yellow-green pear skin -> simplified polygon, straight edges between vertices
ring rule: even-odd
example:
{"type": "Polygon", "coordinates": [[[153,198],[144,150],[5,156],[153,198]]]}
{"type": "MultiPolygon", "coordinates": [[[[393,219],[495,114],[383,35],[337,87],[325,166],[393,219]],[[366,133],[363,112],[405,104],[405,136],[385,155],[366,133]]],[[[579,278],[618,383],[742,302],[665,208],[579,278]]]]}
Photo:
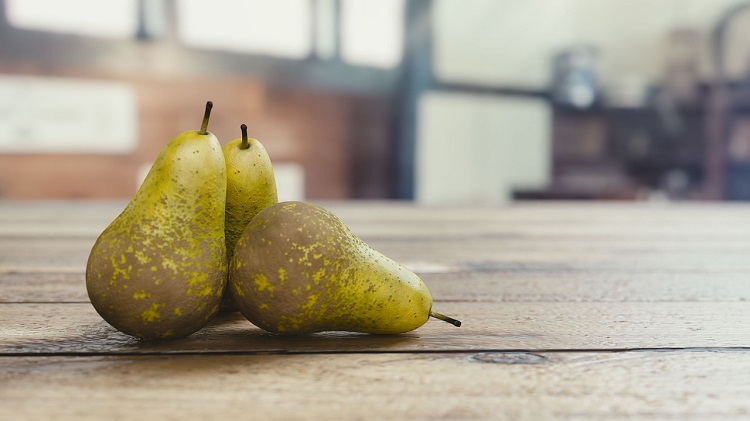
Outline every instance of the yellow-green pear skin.
{"type": "Polygon", "coordinates": [[[91,251],[86,270],[87,291],[94,308],[108,323],[124,333],[144,339],[160,339],[184,337],[202,328],[218,310],[227,275],[227,263],[224,234],[224,212],[226,193],[226,169],[221,147],[215,136],[204,130],[184,132],[169,142],[162,150],[135,196],[125,209],[100,235],[91,251]]]}
{"type": "Polygon", "coordinates": [[[278,202],[278,197],[275,178],[270,157],[261,142],[252,138],[247,138],[246,126],[242,124],[243,136],[226,144],[223,149],[227,170],[227,179],[226,220],[225,226],[227,250],[227,255],[231,259],[237,241],[252,218],[264,208],[278,202]]]}
{"type": "Polygon", "coordinates": [[[270,332],[285,334],[303,334],[324,331],[343,331],[379,334],[396,334],[411,331],[423,325],[429,318],[432,305],[431,294],[421,279],[403,266],[373,249],[356,236],[340,219],[327,210],[312,204],[300,202],[283,202],[267,207],[256,215],[244,231],[237,244],[234,256],[230,263],[230,288],[242,314],[255,325],[270,332]]]}
{"type": "MultiPolygon", "coordinates": [[[[252,218],[265,208],[278,202],[278,197],[275,178],[270,157],[261,142],[256,139],[247,137],[247,128],[245,124],[241,125],[242,137],[234,140],[226,144],[223,149],[227,170],[227,192],[225,218],[225,225],[227,256],[230,261],[234,252],[235,244],[252,218]]],[[[236,307],[231,300],[231,294],[226,290],[220,311],[225,312],[236,311],[236,307]]]]}

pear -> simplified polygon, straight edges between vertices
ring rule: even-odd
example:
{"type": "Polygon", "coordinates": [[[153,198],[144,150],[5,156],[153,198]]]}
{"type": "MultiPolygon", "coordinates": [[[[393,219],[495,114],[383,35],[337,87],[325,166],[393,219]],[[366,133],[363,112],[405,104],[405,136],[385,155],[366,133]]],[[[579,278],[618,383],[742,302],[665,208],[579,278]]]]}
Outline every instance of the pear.
{"type": "Polygon", "coordinates": [[[215,136],[207,130],[212,103],[208,101],[201,130],[184,132],[173,139],[163,148],[136,194],[124,210],[100,235],[91,250],[86,269],[86,286],[91,303],[104,320],[124,333],[144,339],[178,338],[186,336],[202,328],[218,310],[227,275],[227,263],[224,234],[224,213],[226,194],[226,167],[220,144],[215,136]]]}
{"type": "MultiPolygon", "coordinates": [[[[234,253],[235,244],[248,224],[256,214],[266,207],[278,202],[277,188],[270,158],[261,142],[256,139],[248,138],[246,124],[241,124],[241,137],[226,144],[223,149],[227,170],[227,192],[225,218],[225,225],[227,256],[230,260],[234,253]]],[[[222,313],[236,311],[236,305],[232,304],[231,294],[227,291],[224,296],[220,310],[222,313]]]]}
{"type": "Polygon", "coordinates": [[[270,332],[286,334],[303,334],[324,331],[343,331],[379,334],[396,334],[410,331],[422,326],[431,315],[460,327],[460,322],[433,311],[431,294],[421,279],[403,266],[373,249],[359,238],[337,217],[327,210],[312,204],[300,202],[283,202],[268,207],[257,214],[246,228],[236,245],[235,252],[229,268],[229,287],[242,314],[255,325],[270,332]]]}

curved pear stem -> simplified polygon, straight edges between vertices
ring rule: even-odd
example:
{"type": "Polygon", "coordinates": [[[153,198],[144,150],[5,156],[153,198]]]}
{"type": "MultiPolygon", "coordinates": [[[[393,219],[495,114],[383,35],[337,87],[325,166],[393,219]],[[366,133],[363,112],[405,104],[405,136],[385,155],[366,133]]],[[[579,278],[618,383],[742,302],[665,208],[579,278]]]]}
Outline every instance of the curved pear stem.
{"type": "Polygon", "coordinates": [[[241,127],[242,139],[241,143],[238,147],[243,150],[250,148],[250,145],[248,140],[247,127],[245,124],[241,124],[240,129],[241,127]]]}
{"type": "Polygon", "coordinates": [[[440,320],[444,321],[453,325],[457,327],[461,327],[461,321],[452,318],[436,312],[435,312],[431,310],[429,314],[430,316],[440,320]]]}
{"type": "Polygon", "coordinates": [[[208,134],[208,131],[207,131],[210,115],[213,105],[212,101],[207,101],[205,108],[203,121],[202,122],[201,128],[199,132],[200,134],[204,135],[208,134]]]}

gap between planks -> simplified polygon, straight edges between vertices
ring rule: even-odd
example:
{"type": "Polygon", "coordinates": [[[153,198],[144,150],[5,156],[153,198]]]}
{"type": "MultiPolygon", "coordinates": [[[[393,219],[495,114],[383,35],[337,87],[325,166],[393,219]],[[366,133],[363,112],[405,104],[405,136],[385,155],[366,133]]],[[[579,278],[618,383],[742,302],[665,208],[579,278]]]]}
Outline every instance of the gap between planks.
{"type": "Polygon", "coordinates": [[[89,304],[0,305],[0,319],[3,323],[0,350],[2,354],[157,352],[277,352],[281,350],[294,352],[363,351],[439,351],[577,349],[694,348],[742,348],[749,345],[750,329],[746,322],[750,303],[510,303],[440,303],[440,310],[463,321],[465,325],[458,329],[443,322],[431,320],[417,330],[401,335],[386,336],[340,333],[327,333],[294,337],[269,334],[255,327],[237,313],[219,317],[195,334],[180,340],[143,342],[118,332],[104,322],[89,304]]]}
{"type": "Polygon", "coordinates": [[[291,350],[287,349],[254,351],[228,351],[224,350],[192,351],[126,352],[49,352],[27,353],[0,353],[0,358],[23,358],[68,357],[75,358],[98,357],[130,357],[153,356],[254,356],[277,355],[420,355],[434,355],[449,354],[458,355],[465,354],[469,355],[482,354],[514,354],[525,355],[548,354],[586,354],[590,353],[609,354],[648,352],[661,353],[706,352],[750,352],[750,346],[745,347],[672,347],[650,348],[646,347],[636,348],[589,348],[573,349],[569,348],[553,349],[511,349],[495,348],[463,350],[323,350],[291,350]]]}

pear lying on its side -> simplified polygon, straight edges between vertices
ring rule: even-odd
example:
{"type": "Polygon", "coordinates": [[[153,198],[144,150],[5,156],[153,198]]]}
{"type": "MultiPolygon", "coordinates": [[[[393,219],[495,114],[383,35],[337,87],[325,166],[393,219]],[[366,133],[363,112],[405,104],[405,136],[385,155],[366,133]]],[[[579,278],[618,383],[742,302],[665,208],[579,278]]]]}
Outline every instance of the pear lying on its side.
{"type": "Polygon", "coordinates": [[[109,323],[122,332],[144,339],[176,338],[188,335],[202,328],[217,311],[226,279],[227,263],[224,235],[224,210],[226,194],[226,169],[221,147],[215,136],[206,130],[211,107],[209,101],[201,130],[184,132],[168,143],[161,152],[141,186],[128,206],[99,236],[89,256],[86,273],[86,284],[89,297],[97,312],[109,323]]]}
{"type": "Polygon", "coordinates": [[[270,332],[289,334],[301,334],[325,331],[344,331],[383,334],[396,334],[410,331],[422,326],[431,315],[459,326],[460,322],[432,311],[432,298],[428,289],[418,276],[401,265],[371,248],[349,230],[339,218],[321,207],[301,202],[283,202],[266,208],[256,215],[244,231],[237,244],[230,264],[229,287],[242,314],[255,325],[270,332]]]}

